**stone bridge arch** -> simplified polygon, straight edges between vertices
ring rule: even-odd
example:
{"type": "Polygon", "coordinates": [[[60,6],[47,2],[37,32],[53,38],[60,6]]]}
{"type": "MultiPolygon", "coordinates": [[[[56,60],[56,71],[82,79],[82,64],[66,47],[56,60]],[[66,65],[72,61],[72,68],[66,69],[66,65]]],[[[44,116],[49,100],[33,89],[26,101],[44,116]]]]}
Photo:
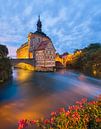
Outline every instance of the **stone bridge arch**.
{"type": "Polygon", "coordinates": [[[64,66],[60,61],[57,61],[55,62],[56,68],[64,68],[64,66]]]}
{"type": "Polygon", "coordinates": [[[13,67],[17,66],[19,63],[23,63],[28,64],[32,66],[34,66],[34,60],[32,59],[11,59],[11,63],[13,67]]]}

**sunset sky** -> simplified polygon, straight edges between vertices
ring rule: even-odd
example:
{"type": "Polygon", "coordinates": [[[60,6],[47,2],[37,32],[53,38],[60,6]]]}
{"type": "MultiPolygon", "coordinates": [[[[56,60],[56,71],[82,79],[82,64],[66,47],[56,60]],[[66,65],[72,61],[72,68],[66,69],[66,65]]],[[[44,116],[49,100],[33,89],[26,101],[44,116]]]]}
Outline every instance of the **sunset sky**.
{"type": "Polygon", "coordinates": [[[101,0],[0,0],[0,44],[2,44],[6,45],[9,49],[9,55],[13,57],[16,55],[16,49],[22,44],[27,41],[27,36],[29,32],[33,32],[36,31],[36,24],[38,17],[39,13],[41,15],[41,19],[43,26],[43,32],[45,32],[52,40],[56,49],[58,53],[67,52],[72,52],[77,48],[81,48],[86,47],[89,43],[100,42],[101,42],[101,0]]]}

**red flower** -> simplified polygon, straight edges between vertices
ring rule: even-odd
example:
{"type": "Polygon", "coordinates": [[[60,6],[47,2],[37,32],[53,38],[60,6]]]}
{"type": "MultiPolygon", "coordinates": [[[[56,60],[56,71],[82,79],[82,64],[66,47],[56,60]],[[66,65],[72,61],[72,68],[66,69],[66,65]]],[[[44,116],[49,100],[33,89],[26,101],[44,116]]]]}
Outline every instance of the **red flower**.
{"type": "Polygon", "coordinates": [[[96,122],[98,123],[101,122],[101,118],[96,118],[96,122]]]}
{"type": "Polygon", "coordinates": [[[31,120],[30,123],[32,124],[36,124],[38,122],[35,120],[31,120]]]}
{"type": "Polygon", "coordinates": [[[83,104],[87,102],[87,98],[83,98],[81,101],[83,104]]]}
{"type": "Polygon", "coordinates": [[[50,122],[47,118],[45,121],[44,119],[44,124],[49,124],[50,122]]]}
{"type": "Polygon", "coordinates": [[[56,112],[51,112],[51,116],[56,116],[56,112]]]}
{"type": "Polygon", "coordinates": [[[68,111],[65,113],[67,117],[68,116],[70,115],[70,111],[68,111]]]}
{"type": "Polygon", "coordinates": [[[51,125],[54,121],[54,118],[51,118],[50,121],[51,125]]]}
{"type": "Polygon", "coordinates": [[[60,114],[61,112],[65,112],[65,109],[64,108],[60,108],[59,110],[60,114]]]}
{"type": "Polygon", "coordinates": [[[81,106],[82,108],[82,105],[80,105],[80,107],[76,105],[75,106],[73,105],[74,106],[69,106],[69,110],[79,110],[81,106]]]}
{"type": "Polygon", "coordinates": [[[73,110],[73,106],[69,106],[68,108],[69,110],[73,110]]]}
{"type": "Polygon", "coordinates": [[[28,125],[27,120],[28,119],[23,120],[25,119],[21,120],[18,122],[18,129],[22,129],[26,127],[28,125]]]}
{"type": "Polygon", "coordinates": [[[81,108],[79,106],[75,105],[74,108],[74,110],[79,110],[81,108]]]}
{"type": "Polygon", "coordinates": [[[79,120],[80,118],[80,116],[78,112],[74,112],[72,116],[75,120],[79,120]]]}
{"type": "Polygon", "coordinates": [[[96,104],[96,101],[92,101],[87,103],[90,105],[92,105],[96,104]]]}
{"type": "Polygon", "coordinates": [[[77,106],[78,105],[82,105],[82,102],[80,101],[76,101],[77,106]]]}

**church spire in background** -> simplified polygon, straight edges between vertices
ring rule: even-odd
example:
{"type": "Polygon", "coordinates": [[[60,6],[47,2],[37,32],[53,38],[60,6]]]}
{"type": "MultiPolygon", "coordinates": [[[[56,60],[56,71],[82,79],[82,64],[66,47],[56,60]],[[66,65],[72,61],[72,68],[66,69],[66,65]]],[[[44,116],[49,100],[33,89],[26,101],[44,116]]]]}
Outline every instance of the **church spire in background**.
{"type": "Polygon", "coordinates": [[[38,32],[42,32],[42,24],[40,18],[40,14],[38,17],[37,26],[37,30],[38,32]]]}

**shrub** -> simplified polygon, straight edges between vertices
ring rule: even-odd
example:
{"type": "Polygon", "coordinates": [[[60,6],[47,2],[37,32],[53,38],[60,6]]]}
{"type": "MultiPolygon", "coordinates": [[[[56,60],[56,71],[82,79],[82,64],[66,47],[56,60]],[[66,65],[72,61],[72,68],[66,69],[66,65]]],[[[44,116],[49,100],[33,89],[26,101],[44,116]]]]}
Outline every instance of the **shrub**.
{"type": "Polygon", "coordinates": [[[97,96],[96,99],[91,101],[87,101],[86,97],[85,99],[84,97],[81,101],[77,101],[74,106],[69,106],[67,110],[65,108],[61,108],[57,111],[56,112],[52,112],[50,117],[49,119],[39,120],[20,120],[19,123],[18,129],[22,129],[30,125],[33,125],[31,126],[36,128],[34,129],[101,129],[101,94],[98,98],[97,96]]]}

